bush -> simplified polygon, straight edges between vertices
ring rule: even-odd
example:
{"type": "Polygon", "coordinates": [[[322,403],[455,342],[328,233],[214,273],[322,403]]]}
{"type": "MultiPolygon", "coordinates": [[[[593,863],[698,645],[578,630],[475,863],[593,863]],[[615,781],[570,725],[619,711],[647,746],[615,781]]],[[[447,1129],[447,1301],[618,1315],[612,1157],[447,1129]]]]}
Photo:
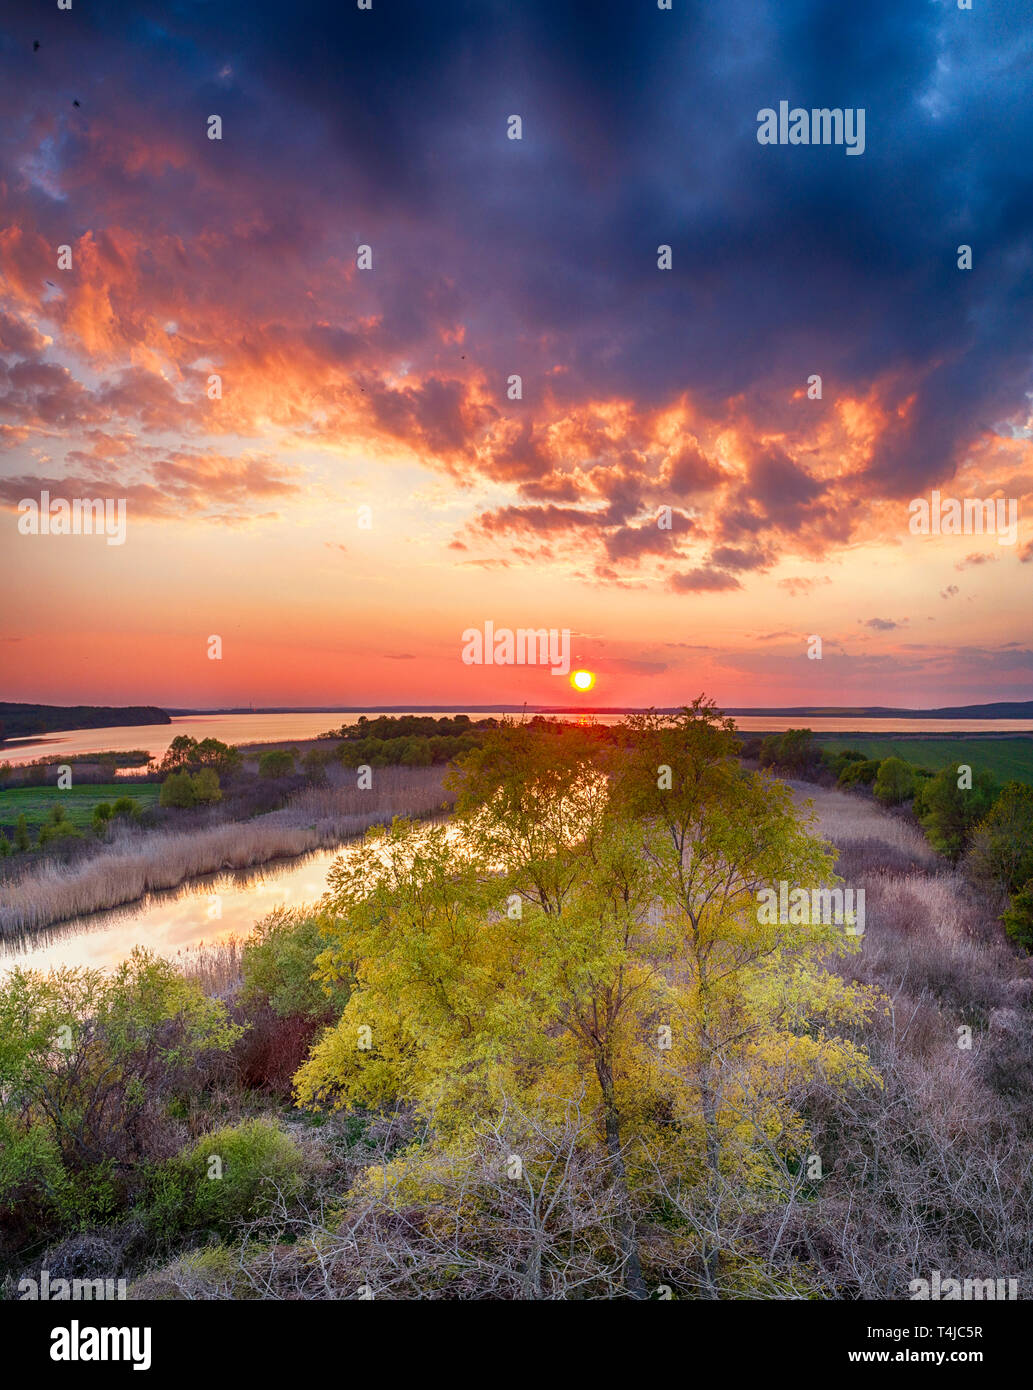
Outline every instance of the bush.
{"type": "Polygon", "coordinates": [[[322,931],[323,918],[279,907],[254,928],[244,947],[241,964],[245,999],[266,1002],[280,1019],[295,1016],[327,1022],[341,1013],[349,997],[347,986],[340,986],[330,997],[313,978],[316,959],[328,946],[322,931]]]}
{"type": "Polygon", "coordinates": [[[806,771],[820,759],[820,750],[814,745],[812,731],[808,729],[790,729],[783,733],[766,737],[761,744],[759,760],[762,766],[772,767],[800,774],[806,771]]]}
{"type": "Polygon", "coordinates": [[[1013,897],[1009,906],[1003,914],[1003,920],[1006,931],[1011,939],[1028,951],[1033,952],[1033,879],[1018,892],[1013,897]]]}
{"type": "Polygon", "coordinates": [[[912,768],[908,763],[898,757],[890,756],[881,763],[873,785],[873,794],[883,805],[897,805],[912,798],[915,792],[915,781],[912,768]]]}
{"type": "Polygon", "coordinates": [[[1026,783],[1010,782],[1004,788],[988,814],[974,829],[966,864],[970,876],[978,882],[988,883],[1007,893],[1015,893],[1033,877],[1033,788],[1026,783]]]}
{"type": "Polygon", "coordinates": [[[960,774],[960,764],[948,764],[931,779],[922,783],[916,794],[915,812],[933,848],[955,861],[964,849],[974,828],[990,809],[996,797],[997,787],[989,773],[980,770],[971,775],[971,787],[958,784],[968,780],[960,774]]]}
{"type": "Polygon", "coordinates": [[[279,778],[291,775],[294,771],[296,751],[292,749],[266,751],[260,757],[258,767],[258,775],[265,778],[279,778]]]}
{"type": "Polygon", "coordinates": [[[260,1118],[221,1128],[203,1136],[191,1149],[155,1169],[148,1217],[155,1231],[168,1239],[203,1229],[228,1234],[242,1221],[267,1216],[281,1193],[288,1200],[300,1191],[304,1158],[294,1140],[271,1119],[260,1118]]]}
{"type": "Polygon", "coordinates": [[[187,809],[196,805],[211,804],[220,800],[222,795],[218,776],[213,768],[207,767],[193,775],[185,771],[171,773],[162,785],[159,800],[159,806],[187,809]]]}
{"type": "Polygon", "coordinates": [[[222,796],[218,773],[212,768],[206,767],[192,777],[195,800],[197,804],[204,805],[216,803],[221,800],[222,796]]]}
{"type": "Polygon", "coordinates": [[[158,803],[162,807],[171,807],[179,809],[186,809],[196,805],[196,799],[193,778],[187,771],[171,773],[162,784],[158,803]]]}
{"type": "Polygon", "coordinates": [[[876,780],[881,762],[876,759],[865,759],[861,761],[852,760],[843,768],[838,777],[838,787],[845,788],[858,785],[870,786],[876,780]]]}

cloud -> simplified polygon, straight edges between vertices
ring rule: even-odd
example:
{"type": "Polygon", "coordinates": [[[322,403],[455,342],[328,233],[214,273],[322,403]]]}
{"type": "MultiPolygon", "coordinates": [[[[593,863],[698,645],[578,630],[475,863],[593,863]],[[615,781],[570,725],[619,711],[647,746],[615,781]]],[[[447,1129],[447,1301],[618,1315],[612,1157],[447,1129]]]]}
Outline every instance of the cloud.
{"type": "Polygon", "coordinates": [[[674,593],[704,592],[717,592],[738,589],[742,587],[738,579],[726,572],[704,567],[700,567],[690,571],[670,575],[666,586],[674,593]]]}

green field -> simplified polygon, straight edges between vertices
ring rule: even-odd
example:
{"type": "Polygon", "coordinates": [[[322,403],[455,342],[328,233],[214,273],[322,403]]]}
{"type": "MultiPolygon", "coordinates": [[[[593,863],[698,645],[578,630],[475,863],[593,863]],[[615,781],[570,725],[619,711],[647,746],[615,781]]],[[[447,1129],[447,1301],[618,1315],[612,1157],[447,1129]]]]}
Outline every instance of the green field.
{"type": "Polygon", "coordinates": [[[29,828],[36,829],[46,821],[53,807],[58,803],[64,807],[69,821],[78,828],[88,827],[91,823],[93,808],[102,801],[112,803],[121,797],[131,797],[144,810],[156,805],[160,789],[157,785],[112,784],[74,786],[63,791],[53,787],[31,787],[0,791],[0,826],[13,827],[20,815],[24,814],[29,828]]]}
{"type": "Polygon", "coordinates": [[[986,770],[1001,784],[1012,779],[1033,784],[1033,738],[925,738],[859,735],[816,735],[815,739],[823,747],[837,752],[849,748],[862,752],[869,758],[899,757],[910,763],[936,771],[947,763],[966,763],[975,771],[986,770]]]}

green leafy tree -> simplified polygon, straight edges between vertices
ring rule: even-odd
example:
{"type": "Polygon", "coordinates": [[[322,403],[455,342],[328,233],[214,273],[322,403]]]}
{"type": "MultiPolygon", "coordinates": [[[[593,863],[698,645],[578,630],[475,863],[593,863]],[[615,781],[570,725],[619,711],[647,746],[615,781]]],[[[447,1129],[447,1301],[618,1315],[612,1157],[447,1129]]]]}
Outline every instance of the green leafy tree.
{"type": "Polygon", "coordinates": [[[294,771],[296,754],[296,750],[290,749],[279,750],[275,749],[263,753],[260,757],[258,767],[258,775],[264,778],[279,778],[291,775],[294,771]]]}
{"type": "Polygon", "coordinates": [[[551,1125],[582,1095],[599,1118],[599,1143],[613,1183],[617,1250],[630,1296],[646,1297],[635,1216],[657,1181],[693,1193],[702,1287],[713,1296],[736,1269],[733,1255],[722,1265],[729,1189],[738,1183],[761,1202],[778,1165],[801,1152],[807,1133],[791,1097],[817,1076],[834,1085],[872,1084],[877,1079],[865,1054],[836,1028],[855,1029],[875,1000],[825,968],[847,942],[833,925],[770,924],[758,911],[757,892],[779,878],[815,886],[832,880],[833,855],[799,820],[788,788],[739,769],[734,726],[702,700],[674,719],[648,715],[627,721],[614,742],[582,728],[558,732],[505,724],[468,755],[453,776],[459,819],[450,827],[396,825],[370,835],[360,850],[339,860],[329,875],[327,946],[316,965],[324,983],[354,982],[347,1005],[296,1076],[297,1095],[306,1105],[357,1108],[404,1104],[420,1110],[454,1160],[467,1153],[477,1127],[516,1108],[551,1125]]]}
{"type": "Polygon", "coordinates": [[[899,757],[889,757],[881,762],[873,786],[873,793],[876,799],[885,805],[897,805],[912,798],[915,791],[915,780],[912,767],[899,757]]]}
{"type": "Polygon", "coordinates": [[[966,862],[967,869],[976,881],[990,884],[1005,892],[1015,893],[1033,877],[1033,787],[1020,781],[1006,784],[987,815],[973,830],[966,862]]]}
{"type": "Polygon", "coordinates": [[[222,793],[218,774],[213,767],[204,767],[192,777],[193,794],[196,804],[201,805],[213,804],[221,800],[222,793]]]}
{"type": "Polygon", "coordinates": [[[1003,915],[1003,921],[1007,932],[1011,939],[1028,951],[1033,952],[1033,878],[1025,886],[1015,893],[1003,915]]]}
{"type": "Polygon", "coordinates": [[[328,1021],[339,1016],[348,1000],[350,980],[336,981],[328,989],[318,982],[316,960],[327,948],[326,930],[327,920],[323,914],[306,913],[281,907],[276,909],[253,929],[243,948],[241,967],[244,999],[266,1002],[279,1017],[302,1017],[312,1021],[328,1021]]]}
{"type": "Polygon", "coordinates": [[[31,846],[31,841],[25,814],[21,813],[17,820],[15,830],[15,846],[18,851],[23,852],[28,851],[31,846]]]}
{"type": "Polygon", "coordinates": [[[186,809],[195,805],[197,800],[194,780],[187,771],[172,772],[162,784],[159,796],[159,806],[186,809]]]}
{"type": "Polygon", "coordinates": [[[952,763],[941,769],[935,777],[920,784],[916,812],[931,845],[954,863],[963,852],[976,825],[990,810],[996,798],[998,788],[991,775],[982,770],[971,773],[961,771],[961,765],[952,763]]]}

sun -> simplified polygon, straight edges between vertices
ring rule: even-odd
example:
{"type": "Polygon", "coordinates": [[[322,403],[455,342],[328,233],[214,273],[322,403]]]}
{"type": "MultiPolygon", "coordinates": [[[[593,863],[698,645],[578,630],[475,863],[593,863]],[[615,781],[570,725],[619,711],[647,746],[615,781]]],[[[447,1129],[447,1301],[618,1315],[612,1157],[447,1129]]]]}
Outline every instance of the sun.
{"type": "Polygon", "coordinates": [[[583,692],[591,690],[595,683],[595,674],[586,670],[578,670],[571,675],[570,682],[575,689],[583,692]]]}

